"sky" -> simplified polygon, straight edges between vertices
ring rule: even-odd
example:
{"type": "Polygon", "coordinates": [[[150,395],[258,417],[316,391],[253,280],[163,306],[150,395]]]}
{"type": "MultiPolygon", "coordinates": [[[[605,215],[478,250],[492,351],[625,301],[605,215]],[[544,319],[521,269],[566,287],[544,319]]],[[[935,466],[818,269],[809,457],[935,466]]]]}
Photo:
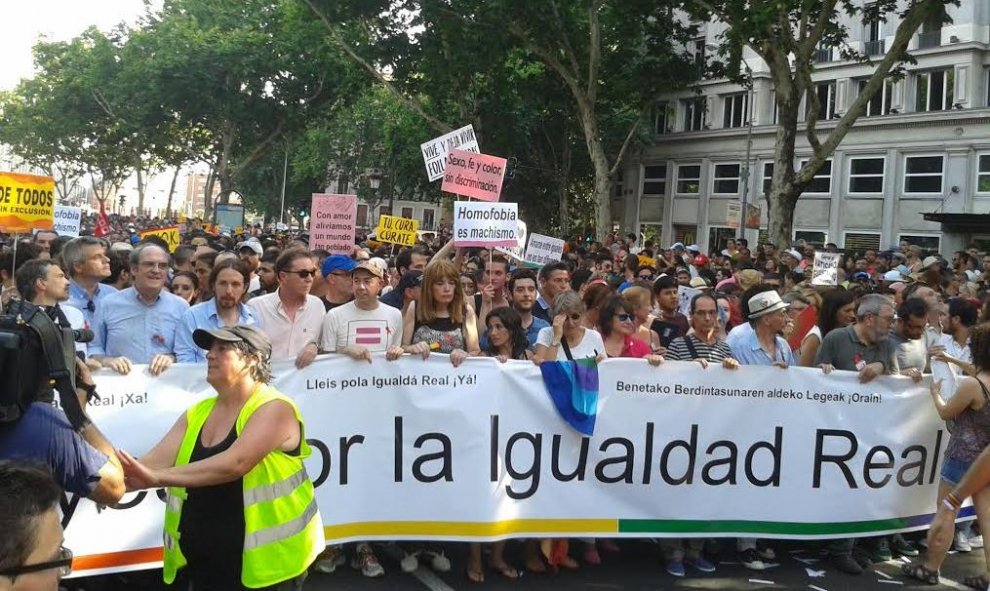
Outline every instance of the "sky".
{"type": "MultiPolygon", "coordinates": [[[[132,24],[145,12],[144,2],[140,0],[0,0],[0,14],[3,14],[4,25],[0,40],[0,90],[13,89],[22,78],[33,76],[32,46],[44,35],[49,41],[63,41],[73,38],[93,24],[105,32],[123,21],[132,24]]],[[[161,0],[154,0],[153,5],[161,7],[161,0]]]]}

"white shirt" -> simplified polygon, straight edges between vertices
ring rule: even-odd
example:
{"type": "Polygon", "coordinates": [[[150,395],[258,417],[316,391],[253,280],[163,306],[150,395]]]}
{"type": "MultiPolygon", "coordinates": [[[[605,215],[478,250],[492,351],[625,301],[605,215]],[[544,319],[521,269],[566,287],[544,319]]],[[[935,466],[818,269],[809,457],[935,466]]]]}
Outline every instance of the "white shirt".
{"type": "Polygon", "coordinates": [[[401,311],[391,306],[379,303],[375,310],[365,310],[358,308],[356,302],[352,301],[328,311],[323,321],[321,344],[320,350],[327,352],[337,352],[349,345],[356,345],[364,347],[371,352],[385,352],[389,347],[401,345],[403,325],[403,320],[401,311]]]}
{"type": "MultiPolygon", "coordinates": [[[[570,346],[571,355],[574,360],[578,359],[591,357],[595,357],[605,352],[605,345],[599,332],[595,330],[586,328],[581,342],[576,346],[570,346]]],[[[549,347],[553,338],[553,326],[542,328],[538,334],[536,343],[549,347]]],[[[557,347],[557,361],[563,361],[569,360],[562,345],[561,345],[557,347]]]]}
{"type": "Polygon", "coordinates": [[[253,311],[262,330],[272,342],[272,361],[296,358],[305,346],[311,343],[319,345],[325,309],[319,298],[307,294],[304,305],[296,311],[294,320],[290,320],[277,292],[250,299],[247,304],[253,311]]]}

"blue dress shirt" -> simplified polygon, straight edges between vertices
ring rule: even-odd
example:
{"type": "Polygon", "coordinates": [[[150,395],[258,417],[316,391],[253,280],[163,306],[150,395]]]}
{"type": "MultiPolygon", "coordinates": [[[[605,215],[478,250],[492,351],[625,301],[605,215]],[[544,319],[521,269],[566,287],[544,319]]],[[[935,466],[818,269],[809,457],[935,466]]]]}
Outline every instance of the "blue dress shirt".
{"type": "Polygon", "coordinates": [[[185,300],[164,290],[151,305],[141,300],[135,288],[131,287],[101,298],[97,306],[95,318],[92,328],[95,336],[89,348],[90,355],[115,357],[122,356],[137,364],[148,364],[156,354],[170,354],[174,353],[175,335],[183,315],[190,306],[185,300]]]}
{"type": "Polygon", "coordinates": [[[793,354],[787,341],[781,336],[776,336],[776,354],[773,358],[763,349],[758,340],[756,331],[753,330],[744,335],[730,345],[734,358],[742,365],[758,365],[769,366],[777,362],[783,362],[789,367],[796,364],[793,354]]]}
{"type": "Polygon", "coordinates": [[[90,327],[94,326],[95,314],[97,305],[101,299],[118,291],[114,286],[103,284],[98,284],[92,298],[88,294],[85,289],[74,280],[70,280],[69,289],[69,298],[66,303],[80,310],[83,314],[86,324],[90,327]]]}
{"type": "MultiPolygon", "coordinates": [[[[193,340],[193,332],[197,329],[206,329],[211,330],[224,327],[218,313],[215,297],[207,301],[194,305],[184,312],[175,336],[175,352],[177,362],[190,363],[204,363],[206,359],[206,351],[198,347],[193,340]]],[[[243,304],[238,304],[239,315],[237,324],[256,326],[258,323],[252,310],[243,304]]]]}

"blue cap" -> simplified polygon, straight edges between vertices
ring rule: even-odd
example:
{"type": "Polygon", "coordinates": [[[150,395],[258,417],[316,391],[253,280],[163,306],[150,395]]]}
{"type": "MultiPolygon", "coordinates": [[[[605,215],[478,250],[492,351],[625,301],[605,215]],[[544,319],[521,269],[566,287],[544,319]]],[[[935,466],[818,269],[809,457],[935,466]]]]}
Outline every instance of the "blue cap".
{"type": "Polygon", "coordinates": [[[325,278],[334,271],[341,271],[349,273],[356,267],[356,262],[348,256],[334,254],[327,257],[324,261],[322,267],[322,274],[325,278]]]}
{"type": "Polygon", "coordinates": [[[859,280],[871,280],[871,275],[867,272],[859,271],[861,272],[857,272],[853,275],[853,279],[858,281],[859,280]]]}

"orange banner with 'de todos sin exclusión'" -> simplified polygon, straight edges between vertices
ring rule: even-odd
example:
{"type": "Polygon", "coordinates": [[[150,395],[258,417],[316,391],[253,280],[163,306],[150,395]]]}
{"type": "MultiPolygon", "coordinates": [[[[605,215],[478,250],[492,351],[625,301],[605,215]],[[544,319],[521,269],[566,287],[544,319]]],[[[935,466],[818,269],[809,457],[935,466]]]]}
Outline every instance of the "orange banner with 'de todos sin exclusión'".
{"type": "Polygon", "coordinates": [[[0,172],[0,230],[7,232],[29,232],[33,230],[51,230],[53,226],[55,185],[53,177],[16,173],[0,172]]]}

